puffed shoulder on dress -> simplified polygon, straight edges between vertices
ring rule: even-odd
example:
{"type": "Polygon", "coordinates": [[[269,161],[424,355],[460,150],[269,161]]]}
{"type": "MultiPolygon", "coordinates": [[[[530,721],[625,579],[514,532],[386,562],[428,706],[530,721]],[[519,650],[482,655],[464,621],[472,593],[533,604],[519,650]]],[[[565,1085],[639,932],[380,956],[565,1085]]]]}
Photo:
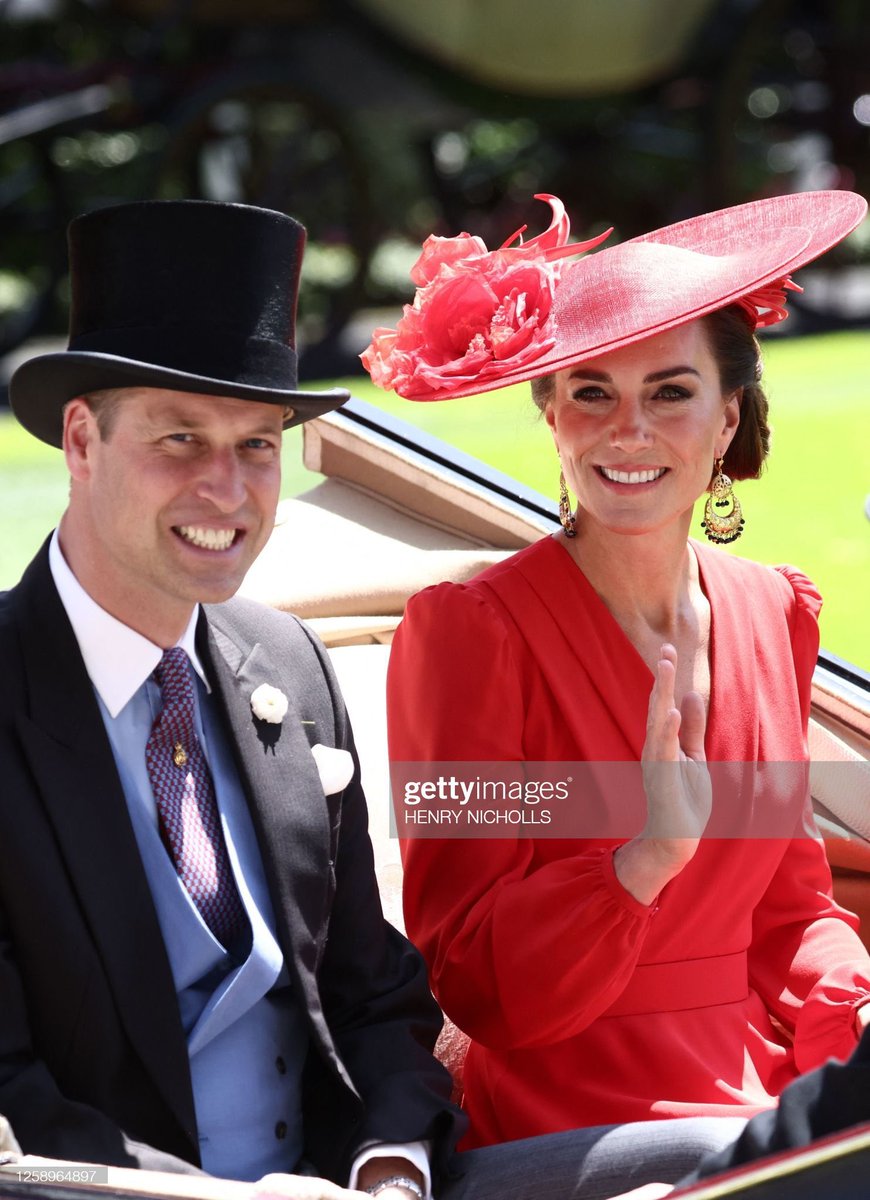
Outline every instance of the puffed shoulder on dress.
{"type": "Polygon", "coordinates": [[[793,658],[802,696],[802,714],[805,722],[809,715],[810,686],[818,655],[820,640],[818,618],[823,602],[821,594],[810,579],[794,566],[782,565],[775,568],[776,576],[787,584],[786,611],[789,627],[793,658]]]}
{"type": "Polygon", "coordinates": [[[394,643],[413,640],[425,647],[431,659],[432,648],[458,647],[463,649],[482,642],[508,650],[504,640],[510,641],[517,624],[514,615],[504,607],[497,593],[483,583],[473,580],[467,583],[444,582],[428,587],[408,600],[394,643]]]}
{"type": "Polygon", "coordinates": [[[394,761],[498,760],[515,757],[521,741],[525,706],[522,694],[523,673],[520,643],[511,615],[501,610],[499,600],[485,589],[464,584],[442,583],[426,589],[410,599],[392,644],[387,679],[387,698],[390,753],[394,761]]]}
{"type": "Polygon", "coordinates": [[[791,565],[786,564],[775,566],[774,570],[789,583],[793,592],[797,618],[808,618],[816,622],[823,603],[823,598],[814,583],[802,572],[791,565]]]}

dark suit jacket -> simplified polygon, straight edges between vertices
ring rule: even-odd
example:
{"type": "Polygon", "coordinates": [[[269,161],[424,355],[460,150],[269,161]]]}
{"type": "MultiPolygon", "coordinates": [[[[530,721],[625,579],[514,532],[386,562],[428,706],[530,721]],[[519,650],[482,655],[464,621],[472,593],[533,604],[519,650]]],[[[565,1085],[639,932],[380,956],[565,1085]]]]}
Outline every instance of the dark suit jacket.
{"type": "MultiPolygon", "coordinates": [[[[188,1171],[199,1163],[195,1116],[187,1056],[170,969],[107,736],[73,633],[54,586],[44,546],[17,587],[0,598],[0,1103],[26,1153],[188,1171]]],[[[448,1103],[449,1078],[428,1052],[441,1023],[418,954],[381,917],[358,770],[345,792],[324,798],[309,742],[354,750],[345,711],[323,648],[297,620],[243,600],[206,608],[198,630],[199,646],[250,803],[291,978],[309,1016],[310,1042],[303,1096],[306,1154],[320,1174],[344,1182],[352,1155],[364,1139],[402,1142],[433,1137],[443,1156],[454,1137],[457,1115],[448,1103]],[[263,725],[251,714],[250,693],[262,681],[283,689],[291,708],[280,726],[263,725]]]]}
{"type": "Polygon", "coordinates": [[[845,1063],[834,1060],[795,1080],[784,1089],[776,1108],[759,1113],[749,1121],[742,1135],[726,1149],[704,1158],[695,1172],[679,1181],[679,1186],[687,1186],[709,1177],[784,1151],[807,1146],[819,1139],[870,1121],[870,1029],[864,1031],[857,1048],[845,1063]]]}

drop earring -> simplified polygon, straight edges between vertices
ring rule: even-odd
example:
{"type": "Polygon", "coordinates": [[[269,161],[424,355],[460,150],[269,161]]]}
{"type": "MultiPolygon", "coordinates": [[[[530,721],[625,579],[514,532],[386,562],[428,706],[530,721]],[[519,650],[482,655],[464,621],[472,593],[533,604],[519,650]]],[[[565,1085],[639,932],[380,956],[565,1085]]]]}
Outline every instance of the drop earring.
{"type": "Polygon", "coordinates": [[[570,500],[563,470],[560,468],[559,485],[559,513],[560,521],[566,537],[571,538],[576,537],[576,519],[571,507],[570,500]]]}
{"type": "Polygon", "coordinates": [[[720,544],[731,543],[741,536],[745,524],[740,503],[733,492],[732,481],[723,471],[724,459],[720,457],[715,462],[714,468],[715,472],[704,511],[704,518],[701,524],[709,541],[720,544]]]}

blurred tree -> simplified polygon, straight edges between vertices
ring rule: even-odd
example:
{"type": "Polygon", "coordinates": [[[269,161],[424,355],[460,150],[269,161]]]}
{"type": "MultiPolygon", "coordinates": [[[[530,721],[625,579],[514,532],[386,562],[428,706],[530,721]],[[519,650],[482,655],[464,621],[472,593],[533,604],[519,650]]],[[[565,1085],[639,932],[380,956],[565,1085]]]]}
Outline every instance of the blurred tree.
{"type": "MultiPolygon", "coordinates": [[[[265,204],[299,215],[310,231],[303,298],[304,373],[332,373],[351,364],[342,336],[348,318],[362,305],[395,303],[410,294],[407,269],[425,234],[474,230],[495,246],[535,213],[528,198],[540,190],[564,198],[579,237],[613,223],[620,239],[701,211],[774,191],[843,186],[870,191],[870,32],[865,0],[694,0],[673,18],[675,0],[643,0],[635,22],[619,6],[540,0],[533,30],[502,5],[497,38],[457,36],[487,8],[462,0],[429,11],[392,0],[250,0],[241,12],[231,0],[0,0],[0,354],[34,331],[61,333],[65,325],[64,226],[73,213],[122,199],[182,195],[265,204]]],[[[841,264],[868,252],[859,236],[839,251],[841,264]]]]}

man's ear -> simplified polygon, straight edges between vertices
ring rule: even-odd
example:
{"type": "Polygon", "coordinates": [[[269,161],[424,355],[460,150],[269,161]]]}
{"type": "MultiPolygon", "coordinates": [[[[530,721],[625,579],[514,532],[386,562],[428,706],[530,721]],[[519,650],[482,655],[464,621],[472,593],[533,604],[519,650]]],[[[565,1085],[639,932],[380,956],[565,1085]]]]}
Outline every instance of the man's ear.
{"type": "Polygon", "coordinates": [[[71,477],[76,480],[83,480],[88,478],[90,471],[90,453],[94,441],[99,439],[99,432],[95,416],[86,400],[82,397],[77,397],[66,403],[63,414],[63,449],[67,467],[71,477]]]}

